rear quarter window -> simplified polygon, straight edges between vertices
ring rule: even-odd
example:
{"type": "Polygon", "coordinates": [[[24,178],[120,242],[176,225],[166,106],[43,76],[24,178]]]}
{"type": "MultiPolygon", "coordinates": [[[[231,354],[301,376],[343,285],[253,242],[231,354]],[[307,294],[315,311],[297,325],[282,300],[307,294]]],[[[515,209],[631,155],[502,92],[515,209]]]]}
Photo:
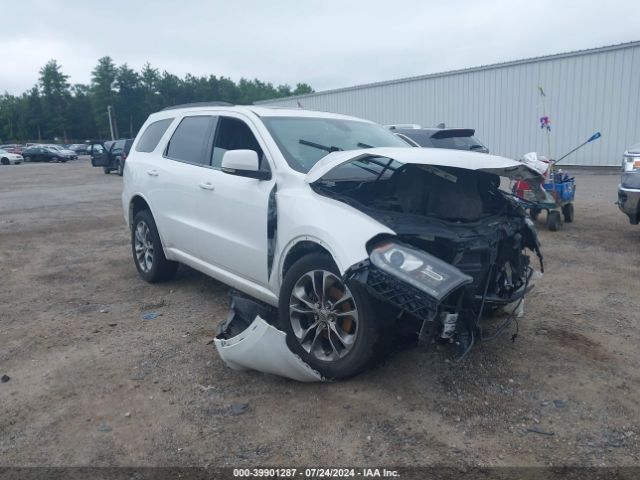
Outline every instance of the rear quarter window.
{"type": "Polygon", "coordinates": [[[152,152],[157,146],[160,140],[174,119],[169,117],[168,119],[164,119],[151,123],[142,134],[136,146],[135,150],[139,152],[152,152]]]}

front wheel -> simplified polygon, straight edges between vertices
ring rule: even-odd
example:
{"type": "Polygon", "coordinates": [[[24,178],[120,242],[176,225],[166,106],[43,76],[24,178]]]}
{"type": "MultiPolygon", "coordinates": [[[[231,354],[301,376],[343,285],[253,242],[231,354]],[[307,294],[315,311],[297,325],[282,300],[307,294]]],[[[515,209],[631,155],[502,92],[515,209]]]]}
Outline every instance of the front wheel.
{"type": "Polygon", "coordinates": [[[103,171],[105,174],[109,174],[111,171],[112,170],[106,167],[103,167],[103,171]]]}
{"type": "Polygon", "coordinates": [[[31,162],[32,160],[33,159],[29,156],[26,156],[25,158],[24,156],[25,162],[31,162]]]}
{"type": "Polygon", "coordinates": [[[6,158],[2,158],[1,160],[1,164],[4,165],[9,165],[9,160],[6,158]]]}
{"type": "Polygon", "coordinates": [[[359,284],[352,282],[345,282],[341,277],[338,269],[331,257],[324,254],[309,254],[294,263],[285,275],[280,293],[279,308],[279,319],[281,327],[287,334],[287,342],[290,349],[309,365],[326,378],[337,379],[353,376],[367,367],[374,358],[376,349],[379,343],[378,334],[378,323],[373,306],[375,302],[359,284]]]}
{"type": "Polygon", "coordinates": [[[133,227],[131,233],[131,240],[133,259],[140,276],[146,281],[150,283],[154,283],[170,279],[174,277],[177,269],[178,263],[166,259],[155,222],[149,210],[144,210],[137,213],[134,218],[133,227]]]}

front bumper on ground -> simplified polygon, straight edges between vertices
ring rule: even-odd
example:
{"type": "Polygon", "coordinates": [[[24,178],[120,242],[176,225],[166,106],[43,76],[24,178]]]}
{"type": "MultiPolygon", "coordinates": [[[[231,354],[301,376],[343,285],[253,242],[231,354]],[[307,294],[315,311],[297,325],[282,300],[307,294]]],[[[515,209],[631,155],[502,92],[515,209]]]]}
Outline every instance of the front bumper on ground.
{"type": "Polygon", "coordinates": [[[640,221],[640,189],[626,188],[619,185],[618,192],[618,201],[617,203],[621,211],[627,215],[631,224],[637,225],[640,221]]]}

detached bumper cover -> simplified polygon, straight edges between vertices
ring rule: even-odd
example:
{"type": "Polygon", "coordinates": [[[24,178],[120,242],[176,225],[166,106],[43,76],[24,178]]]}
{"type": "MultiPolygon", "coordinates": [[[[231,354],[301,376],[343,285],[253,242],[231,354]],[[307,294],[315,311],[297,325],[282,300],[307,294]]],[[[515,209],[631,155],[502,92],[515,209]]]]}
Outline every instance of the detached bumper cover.
{"type": "Polygon", "coordinates": [[[269,314],[264,308],[252,300],[232,295],[231,311],[226,321],[221,325],[219,333],[214,340],[217,351],[224,362],[232,369],[241,371],[254,370],[281,376],[302,382],[311,382],[322,381],[323,377],[290,350],[286,342],[286,334],[268,323],[260,316],[269,314]]]}

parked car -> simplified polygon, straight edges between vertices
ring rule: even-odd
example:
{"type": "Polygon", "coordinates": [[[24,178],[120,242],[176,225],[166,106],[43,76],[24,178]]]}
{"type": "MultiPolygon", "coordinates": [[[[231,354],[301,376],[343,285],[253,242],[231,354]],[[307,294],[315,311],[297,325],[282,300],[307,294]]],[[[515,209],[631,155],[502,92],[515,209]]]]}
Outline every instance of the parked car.
{"type": "MultiPolygon", "coordinates": [[[[384,127],[358,118],[307,110],[241,106],[189,106],[167,109],[149,116],[135,140],[125,166],[122,199],[125,219],[130,228],[133,260],[141,278],[152,283],[172,278],[181,262],[237,289],[276,312],[274,325],[286,334],[288,348],[311,368],[327,378],[351,377],[371,363],[380,344],[390,340],[397,329],[409,328],[424,340],[441,337],[467,351],[483,335],[477,324],[489,310],[510,304],[519,305],[530,287],[533,272],[527,248],[541,256],[536,231],[515,197],[499,189],[501,176],[539,182],[542,176],[522,163],[496,156],[453,150],[412,148],[384,127]]],[[[246,329],[253,339],[225,341],[228,353],[239,343],[253,345],[255,354],[279,347],[262,335],[263,329],[246,329]]],[[[228,364],[241,369],[243,360],[238,353],[228,364]]],[[[263,363],[273,365],[274,356],[263,363]]]]}
{"type": "Polygon", "coordinates": [[[468,150],[483,153],[489,153],[489,149],[480,142],[475,136],[475,130],[466,128],[448,128],[444,127],[428,128],[423,128],[418,125],[389,125],[388,128],[410,145],[416,147],[443,148],[447,149],[468,150]]]}
{"type": "Polygon", "coordinates": [[[73,144],[68,148],[73,151],[78,155],[87,155],[88,153],[89,145],[85,144],[73,144]]]}
{"type": "Polygon", "coordinates": [[[65,155],[64,155],[58,150],[49,147],[39,146],[27,147],[23,152],[23,155],[25,162],[49,162],[54,161],[63,163],[68,161],[70,159],[65,155]]]}
{"type": "Polygon", "coordinates": [[[17,154],[21,154],[24,148],[22,145],[18,144],[8,144],[4,145],[0,145],[0,149],[4,150],[10,153],[17,154]]]}
{"type": "Polygon", "coordinates": [[[97,142],[92,142],[89,148],[89,152],[91,156],[91,162],[94,167],[102,167],[105,174],[109,174],[113,170],[117,171],[118,175],[122,176],[124,171],[125,162],[130,151],[134,139],[122,139],[117,141],[97,142]]]}
{"type": "Polygon", "coordinates": [[[0,149],[0,164],[2,165],[19,164],[23,162],[23,156],[19,154],[12,153],[3,149],[0,149]]]}
{"type": "Polygon", "coordinates": [[[62,147],[64,146],[49,144],[51,145],[43,145],[47,148],[49,148],[57,151],[62,156],[63,156],[69,160],[75,160],[79,157],[75,151],[62,147]]]}
{"type": "Polygon", "coordinates": [[[640,143],[637,143],[626,149],[623,155],[623,171],[627,172],[629,171],[640,170],[640,143]]]}
{"type": "Polygon", "coordinates": [[[618,190],[618,205],[621,211],[627,215],[631,224],[637,225],[640,221],[640,168],[635,170],[624,172],[621,177],[621,181],[618,190]]]}

